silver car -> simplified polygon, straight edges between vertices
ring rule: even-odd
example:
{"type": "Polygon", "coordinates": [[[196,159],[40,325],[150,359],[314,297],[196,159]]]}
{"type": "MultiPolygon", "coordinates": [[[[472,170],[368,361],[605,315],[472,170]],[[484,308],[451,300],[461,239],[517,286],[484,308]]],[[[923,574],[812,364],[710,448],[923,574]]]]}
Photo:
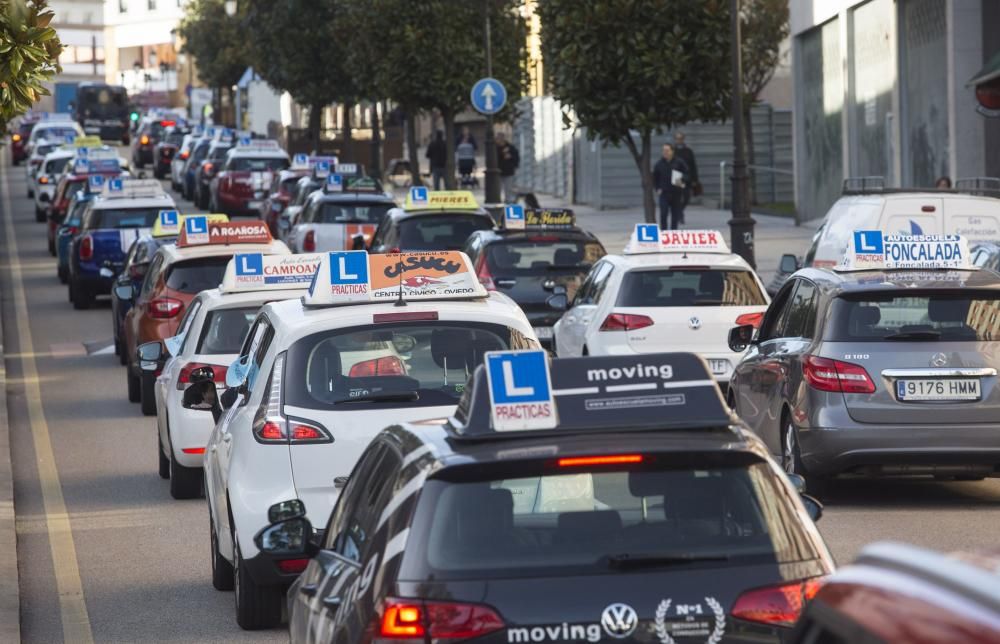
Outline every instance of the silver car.
{"type": "Polygon", "coordinates": [[[1000,274],[990,270],[869,271],[842,273],[808,267],[794,274],[775,296],[756,334],[751,326],[735,327],[729,335],[732,350],[748,350],[733,374],[728,395],[729,403],[780,459],[787,472],[804,475],[813,492],[819,492],[830,477],[844,473],[875,475],[931,475],[976,480],[1000,474],[1000,274]]]}

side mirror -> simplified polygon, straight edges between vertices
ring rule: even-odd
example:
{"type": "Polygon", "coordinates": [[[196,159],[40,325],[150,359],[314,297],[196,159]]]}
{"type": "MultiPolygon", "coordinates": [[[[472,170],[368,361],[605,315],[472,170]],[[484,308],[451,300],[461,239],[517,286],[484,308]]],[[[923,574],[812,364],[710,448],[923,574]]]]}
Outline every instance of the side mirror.
{"type": "Polygon", "coordinates": [[[217,401],[217,393],[213,381],[203,381],[193,383],[185,389],[182,399],[182,407],[186,409],[199,410],[205,411],[212,410],[217,401]]]}
{"type": "Polygon", "coordinates": [[[126,284],[124,285],[118,285],[114,287],[115,296],[122,301],[131,301],[134,296],[134,290],[132,284],[126,284]]]}
{"type": "Polygon", "coordinates": [[[215,375],[213,368],[210,366],[204,366],[191,371],[189,375],[189,382],[193,384],[203,382],[210,382],[214,383],[215,375]]]}
{"type": "Polygon", "coordinates": [[[137,178],[140,179],[145,179],[148,177],[147,176],[146,172],[142,171],[140,171],[137,178]]]}
{"type": "Polygon", "coordinates": [[[728,346],[734,352],[740,353],[744,351],[752,344],[755,330],[753,325],[741,325],[731,329],[728,336],[728,346]]]}
{"type": "Polygon", "coordinates": [[[156,371],[164,355],[163,345],[157,341],[141,344],[137,349],[136,354],[140,364],[140,368],[145,371],[156,371]]]}
{"type": "Polygon", "coordinates": [[[364,235],[359,233],[352,236],[352,243],[351,250],[365,250],[365,242],[364,235]]]}
{"type": "Polygon", "coordinates": [[[794,273],[801,268],[801,264],[798,258],[792,254],[783,254],[780,259],[779,268],[779,273],[789,274],[794,273]]]}
{"type": "Polygon", "coordinates": [[[553,294],[546,299],[546,303],[548,307],[556,311],[565,311],[568,307],[568,296],[563,292],[562,294],[553,294]]]}
{"type": "Polygon", "coordinates": [[[311,558],[318,552],[318,548],[312,539],[314,531],[310,521],[304,517],[295,517],[276,522],[260,531],[254,538],[254,542],[259,550],[274,555],[300,555],[311,558]]]}
{"type": "Polygon", "coordinates": [[[807,494],[800,494],[800,497],[810,517],[814,522],[819,520],[822,516],[823,512],[823,506],[818,499],[807,494]]]}

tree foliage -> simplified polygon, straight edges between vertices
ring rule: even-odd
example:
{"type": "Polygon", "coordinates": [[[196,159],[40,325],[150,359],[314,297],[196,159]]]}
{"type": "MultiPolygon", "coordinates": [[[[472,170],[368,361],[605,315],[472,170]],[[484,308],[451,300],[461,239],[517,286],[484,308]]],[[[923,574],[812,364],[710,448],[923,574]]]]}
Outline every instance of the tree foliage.
{"type": "Polygon", "coordinates": [[[194,57],[197,63],[199,76],[211,87],[226,88],[236,85],[249,63],[250,42],[247,35],[241,26],[239,17],[231,17],[226,14],[223,0],[191,0],[187,6],[185,16],[181,22],[179,32],[184,40],[183,51],[194,57]]]}
{"type": "Polygon", "coordinates": [[[761,92],[772,78],[781,56],[780,45],[789,36],[789,3],[785,0],[742,0],[741,11],[741,45],[744,93],[748,104],[757,101],[761,92]]]}
{"type": "Polygon", "coordinates": [[[62,47],[55,30],[49,26],[54,14],[43,0],[0,0],[0,134],[5,133],[9,123],[29,109],[40,97],[50,93],[42,84],[61,71],[58,60],[62,47]]]}
{"type": "Polygon", "coordinates": [[[642,181],[646,220],[655,221],[650,152],[651,134],[686,122],[723,120],[728,113],[730,91],[729,18],[728,3],[724,0],[605,0],[597,4],[572,0],[540,0],[538,4],[546,76],[553,95],[570,108],[591,139],[600,138],[612,144],[625,144],[634,158],[642,181]]]}

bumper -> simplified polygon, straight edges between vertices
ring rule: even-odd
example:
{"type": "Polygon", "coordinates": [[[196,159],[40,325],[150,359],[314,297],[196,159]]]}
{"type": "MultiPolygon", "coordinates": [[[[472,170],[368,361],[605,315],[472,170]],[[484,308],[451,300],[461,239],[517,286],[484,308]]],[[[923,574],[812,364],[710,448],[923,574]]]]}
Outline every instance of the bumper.
{"type": "Polygon", "coordinates": [[[287,588],[299,577],[299,573],[282,573],[277,566],[277,562],[282,559],[294,559],[302,557],[276,557],[263,553],[259,553],[250,559],[244,559],[243,563],[256,583],[263,586],[278,586],[287,588]]]}
{"type": "Polygon", "coordinates": [[[170,424],[170,442],[177,462],[184,467],[195,468],[202,468],[204,451],[214,426],[211,415],[201,411],[186,409],[180,405],[182,391],[177,390],[172,382],[166,397],[166,407],[170,424]],[[185,453],[184,449],[199,449],[203,451],[195,453],[185,453]]]}
{"type": "Polygon", "coordinates": [[[850,472],[890,475],[922,474],[975,473],[982,476],[1000,472],[1000,424],[993,425],[905,426],[881,425],[860,425],[838,428],[800,428],[798,438],[804,465],[811,474],[828,475],[850,472]]]}
{"type": "Polygon", "coordinates": [[[225,193],[217,193],[216,197],[217,205],[220,209],[230,214],[242,215],[260,217],[261,213],[261,204],[264,202],[262,198],[258,199],[232,196],[225,193]]]}
{"type": "Polygon", "coordinates": [[[110,294],[112,286],[115,280],[115,276],[109,277],[104,277],[95,272],[86,271],[82,272],[78,270],[72,275],[72,279],[79,285],[88,289],[96,295],[103,295],[110,294]]]}

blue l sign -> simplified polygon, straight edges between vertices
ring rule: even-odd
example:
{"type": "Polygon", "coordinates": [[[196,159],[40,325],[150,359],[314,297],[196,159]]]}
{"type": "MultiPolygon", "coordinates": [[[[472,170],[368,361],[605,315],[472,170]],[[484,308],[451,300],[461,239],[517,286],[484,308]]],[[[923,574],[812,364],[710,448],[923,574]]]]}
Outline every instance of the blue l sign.
{"type": "Polygon", "coordinates": [[[489,115],[499,112],[504,106],[507,100],[507,92],[503,84],[492,78],[483,78],[476,82],[471,91],[470,96],[471,103],[474,108],[481,113],[489,115]]]}
{"type": "Polygon", "coordinates": [[[175,210],[161,210],[159,212],[160,226],[166,228],[176,228],[178,224],[178,212],[175,210]]]}
{"type": "Polygon", "coordinates": [[[659,242],[659,230],[657,224],[637,224],[636,229],[637,241],[655,243],[659,242]]]}
{"type": "Polygon", "coordinates": [[[497,431],[511,431],[554,428],[558,423],[552,392],[547,360],[545,352],[540,350],[524,351],[507,351],[489,352],[484,356],[491,403],[491,417],[493,428],[497,431]]]}
{"type": "Polygon", "coordinates": [[[259,253],[252,253],[250,254],[236,254],[234,258],[236,265],[236,274],[239,276],[263,276],[263,254],[259,253]]]}
{"type": "Polygon", "coordinates": [[[331,285],[345,285],[368,284],[368,256],[366,251],[329,252],[330,276],[331,285]]]}
{"type": "Polygon", "coordinates": [[[414,187],[410,189],[410,200],[416,204],[426,204],[428,200],[428,191],[426,187],[414,187]]]}
{"type": "Polygon", "coordinates": [[[208,232],[207,227],[207,217],[203,216],[190,216],[185,219],[185,230],[188,235],[206,234],[208,232]]]}
{"type": "Polygon", "coordinates": [[[875,254],[879,255],[884,254],[884,246],[883,235],[881,231],[876,230],[874,231],[854,231],[854,246],[856,254],[875,254]]]}

